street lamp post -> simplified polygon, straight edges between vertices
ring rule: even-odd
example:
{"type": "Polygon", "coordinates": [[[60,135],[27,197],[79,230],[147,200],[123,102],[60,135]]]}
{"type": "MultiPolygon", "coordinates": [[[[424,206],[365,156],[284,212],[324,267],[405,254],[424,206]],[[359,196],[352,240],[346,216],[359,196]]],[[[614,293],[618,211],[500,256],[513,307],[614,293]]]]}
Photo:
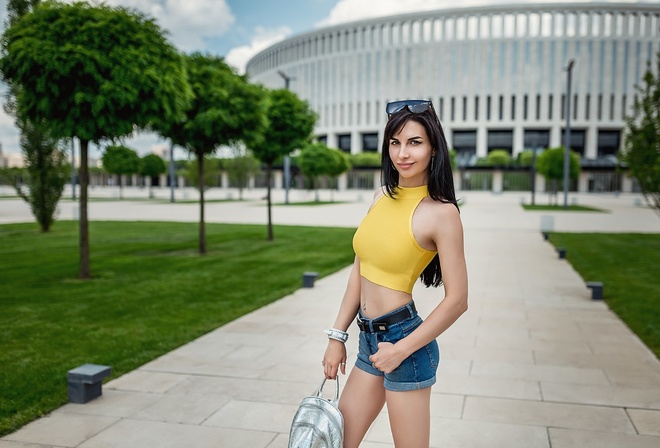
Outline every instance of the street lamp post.
{"type": "Polygon", "coordinates": [[[174,167],[174,145],[175,144],[171,143],[170,148],[169,172],[170,190],[170,202],[173,203],[175,202],[174,191],[175,178],[174,167]]]}
{"type": "MultiPolygon", "coordinates": [[[[284,173],[285,195],[285,204],[289,204],[289,192],[291,180],[290,159],[289,155],[285,155],[284,160],[284,173]]],[[[288,90],[290,89],[290,81],[295,78],[288,75],[281,70],[277,72],[280,77],[282,77],[285,83],[285,89],[288,90]]]]}
{"type": "Polygon", "coordinates": [[[568,194],[569,172],[570,167],[569,158],[571,135],[570,121],[571,111],[571,85],[572,71],[574,64],[574,60],[572,59],[568,62],[567,73],[567,82],[566,105],[566,126],[565,133],[564,156],[563,188],[564,190],[564,209],[568,209],[568,194]]]}

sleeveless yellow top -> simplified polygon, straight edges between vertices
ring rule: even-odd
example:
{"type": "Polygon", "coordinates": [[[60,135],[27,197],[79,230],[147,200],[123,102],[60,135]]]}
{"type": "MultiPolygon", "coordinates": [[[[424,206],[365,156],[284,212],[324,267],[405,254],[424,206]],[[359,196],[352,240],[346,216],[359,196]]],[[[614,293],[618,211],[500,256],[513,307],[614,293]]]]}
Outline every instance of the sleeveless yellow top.
{"type": "Polygon", "coordinates": [[[414,212],[422,199],[428,196],[428,186],[409,188],[397,187],[395,199],[386,194],[380,197],[370,210],[359,226],[353,238],[353,248],[360,262],[360,275],[374,283],[395,290],[411,293],[416,280],[438,252],[425,250],[416,242],[412,229],[412,219],[414,212]]]}

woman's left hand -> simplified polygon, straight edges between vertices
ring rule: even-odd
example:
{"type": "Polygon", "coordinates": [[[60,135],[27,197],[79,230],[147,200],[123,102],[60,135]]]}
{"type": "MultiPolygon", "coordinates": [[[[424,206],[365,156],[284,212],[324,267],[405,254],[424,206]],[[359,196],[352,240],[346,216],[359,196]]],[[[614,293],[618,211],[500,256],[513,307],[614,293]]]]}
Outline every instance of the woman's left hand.
{"type": "Polygon", "coordinates": [[[406,357],[406,356],[397,349],[396,345],[388,342],[380,342],[378,345],[378,350],[375,354],[370,356],[369,359],[374,367],[386,374],[390,373],[397,368],[406,357]]]}

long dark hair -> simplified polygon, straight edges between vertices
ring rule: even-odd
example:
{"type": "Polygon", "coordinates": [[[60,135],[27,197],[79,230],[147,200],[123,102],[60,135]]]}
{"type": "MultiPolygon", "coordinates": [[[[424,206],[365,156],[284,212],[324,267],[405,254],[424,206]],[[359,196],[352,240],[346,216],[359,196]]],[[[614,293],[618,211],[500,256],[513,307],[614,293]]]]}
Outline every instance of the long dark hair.
{"type": "MultiPolygon", "coordinates": [[[[385,127],[382,148],[381,182],[390,197],[396,198],[396,191],[399,181],[399,175],[389,155],[389,141],[396,134],[411,120],[416,122],[424,127],[434,152],[429,165],[428,180],[428,188],[429,196],[434,200],[445,203],[452,203],[458,208],[448,147],[442,126],[434,110],[431,107],[423,113],[412,113],[407,107],[392,115],[391,115],[385,127]]],[[[442,284],[442,274],[438,253],[419,276],[426,287],[432,286],[437,287],[442,284]]]]}

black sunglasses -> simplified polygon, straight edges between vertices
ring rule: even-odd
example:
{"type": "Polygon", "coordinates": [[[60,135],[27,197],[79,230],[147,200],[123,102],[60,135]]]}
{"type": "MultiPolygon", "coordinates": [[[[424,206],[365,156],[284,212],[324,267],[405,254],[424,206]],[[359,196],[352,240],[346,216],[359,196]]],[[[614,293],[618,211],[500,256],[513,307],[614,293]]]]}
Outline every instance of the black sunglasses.
{"type": "Polygon", "coordinates": [[[412,113],[418,114],[426,111],[430,109],[433,109],[432,102],[428,100],[403,100],[390,102],[386,105],[386,113],[390,116],[406,108],[412,113]]]}

